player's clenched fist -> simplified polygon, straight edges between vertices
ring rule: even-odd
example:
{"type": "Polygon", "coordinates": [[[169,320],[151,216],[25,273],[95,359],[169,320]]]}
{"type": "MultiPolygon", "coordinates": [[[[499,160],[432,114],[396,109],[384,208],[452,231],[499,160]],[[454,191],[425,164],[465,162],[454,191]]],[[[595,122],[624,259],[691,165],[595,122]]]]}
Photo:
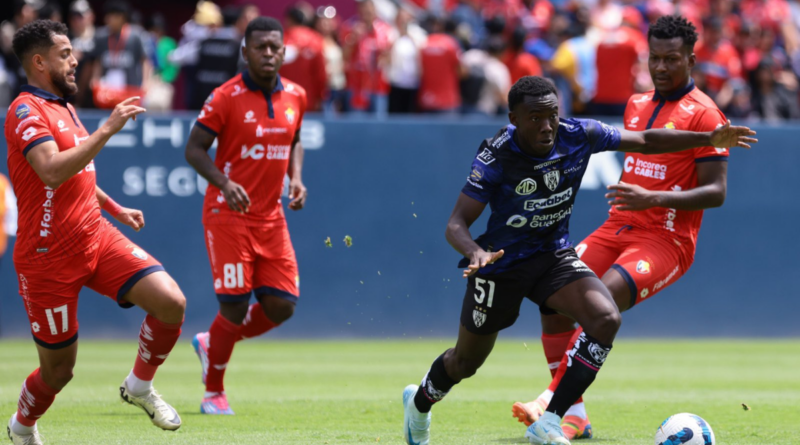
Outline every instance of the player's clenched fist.
{"type": "Polygon", "coordinates": [[[130,227],[137,232],[145,226],[143,212],[140,210],[127,208],[123,208],[115,217],[117,221],[130,227]]]}
{"type": "Polygon", "coordinates": [[[135,121],[136,115],[146,112],[146,109],[132,104],[140,99],[139,95],[127,99],[117,105],[104,125],[113,133],[120,131],[124,126],[129,118],[133,118],[135,121]]]}
{"type": "Polygon", "coordinates": [[[248,212],[251,202],[244,188],[239,184],[229,179],[222,187],[222,192],[230,209],[237,212],[244,213],[248,212]]]}
{"type": "Polygon", "coordinates": [[[487,252],[482,249],[480,249],[471,255],[470,262],[467,269],[464,270],[463,277],[466,278],[474,274],[481,268],[493,263],[501,258],[504,254],[504,249],[496,252],[487,252]]]}
{"type": "Polygon", "coordinates": [[[301,210],[304,206],[307,195],[307,190],[302,181],[295,179],[291,179],[289,186],[289,197],[291,200],[289,204],[289,208],[293,210],[301,210]]]}

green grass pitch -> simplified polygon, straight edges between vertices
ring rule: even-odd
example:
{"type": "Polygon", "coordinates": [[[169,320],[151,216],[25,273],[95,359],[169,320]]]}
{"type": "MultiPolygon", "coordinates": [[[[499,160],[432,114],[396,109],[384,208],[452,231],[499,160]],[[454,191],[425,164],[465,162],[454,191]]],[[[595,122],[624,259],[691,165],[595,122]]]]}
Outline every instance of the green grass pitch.
{"type": "MultiPolygon", "coordinates": [[[[252,341],[238,344],[227,372],[227,392],[236,416],[210,417],[198,414],[202,391],[199,364],[188,342],[180,342],[156,378],[156,387],[182,415],[183,425],[178,432],[165,432],[153,427],[142,410],[119,403],[118,387],[132,365],[136,349],[135,342],[82,341],[74,379],[60,395],[39,425],[46,444],[402,444],[402,389],[409,383],[418,383],[434,358],[453,343],[452,339],[416,341],[252,341]]],[[[727,340],[699,341],[622,341],[618,343],[585,400],[596,433],[593,440],[572,443],[636,445],[652,444],[655,430],[666,417],[679,411],[700,414],[713,426],[719,445],[800,444],[800,340],[760,341],[727,340]]],[[[447,399],[433,409],[432,444],[495,444],[524,443],[524,427],[510,416],[512,402],[532,400],[550,381],[538,340],[533,338],[526,344],[521,340],[501,340],[479,374],[455,387],[447,399]]],[[[4,423],[15,409],[21,382],[36,365],[33,341],[0,341],[0,412],[4,423]]]]}

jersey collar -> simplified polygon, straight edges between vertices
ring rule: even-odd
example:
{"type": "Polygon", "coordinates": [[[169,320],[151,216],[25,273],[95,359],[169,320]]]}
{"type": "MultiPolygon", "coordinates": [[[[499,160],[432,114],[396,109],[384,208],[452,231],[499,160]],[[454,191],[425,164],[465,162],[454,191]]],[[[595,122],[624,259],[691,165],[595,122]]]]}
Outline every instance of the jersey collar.
{"type": "Polygon", "coordinates": [[[268,115],[271,120],[275,118],[272,98],[272,94],[285,90],[279,74],[277,76],[277,80],[276,85],[270,94],[260,88],[250,76],[248,71],[246,69],[242,74],[242,79],[248,89],[252,91],[261,91],[267,102],[268,115]]]}
{"type": "Polygon", "coordinates": [[[76,126],[81,127],[76,117],[68,107],[68,103],[66,99],[47,91],[29,84],[21,85],[21,91],[29,93],[46,100],[56,101],[61,105],[65,107],[69,111],[76,126]]]}
{"type": "Polygon", "coordinates": [[[677,91],[665,97],[660,94],[656,89],[652,99],[654,102],[662,100],[671,101],[678,101],[686,95],[695,89],[695,84],[692,78],[690,78],[690,81],[687,86],[683,89],[677,91]]]}

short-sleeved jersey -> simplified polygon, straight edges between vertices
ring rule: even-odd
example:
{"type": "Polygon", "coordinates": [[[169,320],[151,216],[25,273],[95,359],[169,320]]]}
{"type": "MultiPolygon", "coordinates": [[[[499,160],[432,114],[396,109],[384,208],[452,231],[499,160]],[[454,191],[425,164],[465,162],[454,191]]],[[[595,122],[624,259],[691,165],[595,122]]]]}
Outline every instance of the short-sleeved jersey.
{"type": "MultiPolygon", "coordinates": [[[[482,273],[502,272],[517,262],[529,258],[538,252],[551,251],[571,246],[569,238],[569,221],[577,194],[591,154],[619,148],[621,136],[618,129],[595,120],[561,119],[556,135],[554,146],[549,155],[543,158],[536,158],[524,153],[514,141],[515,127],[509,124],[492,138],[483,141],[472,164],[472,168],[462,193],[480,202],[489,204],[491,213],[485,233],[475,240],[485,251],[505,251],[504,256],[496,262],[483,268],[482,273]]],[[[458,266],[465,267],[469,261],[465,258],[458,266]]]]}
{"type": "MultiPolygon", "coordinates": [[[[625,129],[633,131],[642,131],[652,128],[662,128],[691,131],[712,131],[726,122],[726,118],[711,99],[691,83],[686,88],[668,97],[663,97],[654,90],[630,97],[625,113],[625,129]]],[[[639,185],[649,190],[660,191],[677,191],[693,189],[698,186],[696,164],[702,162],[727,161],[730,150],[708,146],[675,153],[652,155],[629,153],[625,156],[621,181],[639,185]]],[[[693,211],[662,208],[653,208],[643,211],[619,211],[612,207],[610,211],[610,218],[667,235],[693,252],[702,220],[703,210],[693,211]]]]}
{"type": "Polygon", "coordinates": [[[96,197],[96,178],[94,161],[90,162],[84,169],[55,189],[46,186],[28,162],[25,156],[33,147],[48,141],[55,141],[60,151],[72,149],[90,136],[78,118],[74,108],[63,99],[44,90],[26,85],[19,96],[10,105],[5,122],[5,136],[8,147],[7,159],[11,182],[17,196],[18,212],[18,234],[14,252],[14,262],[24,264],[44,264],[77,254],[91,248],[97,243],[101,218],[99,203],[96,197]]]}
{"type": "Polygon", "coordinates": [[[273,91],[264,93],[245,71],[217,88],[208,98],[197,119],[197,126],[217,137],[218,145],[214,164],[229,178],[244,187],[251,201],[248,213],[243,214],[230,210],[219,188],[209,185],[205,196],[203,218],[204,224],[244,224],[254,226],[285,222],[284,213],[280,199],[285,175],[288,169],[294,139],[299,133],[306,106],[306,93],[302,87],[280,76],[273,91]]]}

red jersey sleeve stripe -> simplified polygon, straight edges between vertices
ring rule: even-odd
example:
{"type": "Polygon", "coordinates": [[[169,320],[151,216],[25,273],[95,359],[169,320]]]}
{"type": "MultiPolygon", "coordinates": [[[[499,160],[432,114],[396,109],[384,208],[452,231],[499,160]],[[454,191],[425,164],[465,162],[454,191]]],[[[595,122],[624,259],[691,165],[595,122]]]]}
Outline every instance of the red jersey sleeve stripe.
{"type": "Polygon", "coordinates": [[[196,126],[216,137],[218,134],[218,132],[205,125],[198,121],[198,122],[195,123],[195,127],[196,126]]]}
{"type": "Polygon", "coordinates": [[[694,160],[697,163],[705,162],[722,161],[727,162],[729,157],[727,156],[711,156],[709,157],[698,158],[694,160]]]}
{"type": "Polygon", "coordinates": [[[54,137],[49,135],[42,137],[31,142],[24,148],[22,152],[23,156],[26,156],[29,151],[36,146],[45,142],[52,141],[54,141],[54,137]]]}

